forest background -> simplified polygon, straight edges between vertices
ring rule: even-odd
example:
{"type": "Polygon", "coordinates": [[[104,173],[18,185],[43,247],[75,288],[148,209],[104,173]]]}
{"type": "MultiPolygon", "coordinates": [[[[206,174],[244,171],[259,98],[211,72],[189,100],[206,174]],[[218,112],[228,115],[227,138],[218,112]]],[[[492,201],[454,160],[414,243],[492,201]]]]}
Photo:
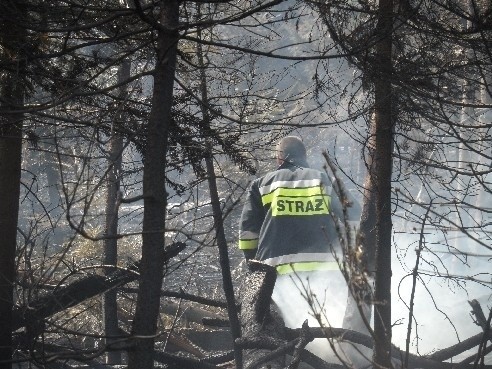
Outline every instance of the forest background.
{"type": "MultiPolygon", "coordinates": [[[[348,260],[346,267],[350,280],[372,279],[374,288],[370,303],[374,305],[374,364],[390,367],[391,340],[404,351],[426,355],[482,332],[490,327],[492,163],[491,121],[492,9],[489,0],[271,1],[63,1],[9,0],[1,3],[0,46],[0,231],[3,239],[0,249],[0,366],[69,367],[85,361],[93,366],[126,362],[129,368],[152,368],[156,359],[169,366],[175,358],[157,355],[178,323],[163,312],[164,306],[179,304],[174,313],[177,318],[184,298],[193,295],[217,301],[230,323],[233,339],[240,335],[233,291],[241,277],[237,247],[237,224],[243,194],[251,179],[273,168],[273,143],[287,134],[298,134],[307,143],[311,165],[323,169],[331,157],[330,174],[336,173],[363,206],[359,239],[346,247],[365,252],[362,260],[348,260]],[[76,282],[112,279],[118,271],[125,283],[100,296],[64,303],[52,296],[76,282]],[[480,327],[468,313],[473,300],[484,308],[486,322],[480,327]],[[180,248],[170,261],[164,245],[180,248]]],[[[485,338],[472,362],[488,354],[485,338]]],[[[241,354],[236,344],[233,351],[236,367],[241,367],[241,354]]]]}

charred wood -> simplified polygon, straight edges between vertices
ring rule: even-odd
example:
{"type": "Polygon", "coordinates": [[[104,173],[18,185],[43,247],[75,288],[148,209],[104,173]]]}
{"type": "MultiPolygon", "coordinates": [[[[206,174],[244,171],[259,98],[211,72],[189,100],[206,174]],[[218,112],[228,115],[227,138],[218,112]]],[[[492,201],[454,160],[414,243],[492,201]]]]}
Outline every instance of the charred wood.
{"type": "Polygon", "coordinates": [[[172,297],[181,299],[213,307],[223,308],[227,308],[227,303],[224,301],[207,298],[187,293],[182,290],[178,292],[170,291],[163,291],[162,296],[168,297],[172,297]]]}
{"type": "Polygon", "coordinates": [[[217,364],[217,365],[226,363],[232,361],[234,358],[234,351],[228,351],[228,352],[220,354],[212,355],[210,355],[200,360],[202,362],[206,362],[212,364],[217,364]]]}
{"type": "Polygon", "coordinates": [[[162,364],[166,364],[169,369],[216,369],[219,368],[215,365],[206,361],[183,357],[181,356],[155,351],[154,354],[154,360],[162,364]]]}
{"type": "MultiPolygon", "coordinates": [[[[442,362],[479,345],[482,340],[482,334],[479,334],[448,348],[439,351],[430,356],[420,356],[412,354],[409,355],[409,368],[444,369],[458,368],[465,369],[469,369],[473,368],[473,364],[468,365],[464,364],[457,365],[456,363],[442,362]]],[[[371,337],[361,333],[354,331],[338,328],[328,328],[310,328],[311,334],[316,338],[323,338],[347,341],[365,346],[369,348],[373,348],[373,341],[371,337]]],[[[404,359],[405,352],[392,344],[392,357],[398,360],[404,359]]],[[[287,339],[292,339],[300,335],[300,329],[290,329],[286,328],[286,335],[287,339]]],[[[485,365],[484,368],[492,369],[492,365],[485,365]]],[[[488,338],[490,339],[492,336],[489,331],[488,338]]]]}
{"type": "MultiPolygon", "coordinates": [[[[183,291],[174,291],[166,290],[161,292],[161,297],[171,297],[197,303],[208,306],[222,308],[226,308],[227,306],[226,302],[220,300],[212,299],[201,296],[196,295],[187,293],[183,291]]],[[[122,292],[130,294],[134,294],[138,293],[138,289],[130,287],[125,287],[121,289],[122,292]]]]}
{"type": "MultiPolygon", "coordinates": [[[[94,297],[114,288],[121,286],[137,279],[138,273],[139,262],[136,262],[126,269],[118,269],[104,276],[100,275],[88,275],[66,286],[55,289],[49,293],[33,301],[29,302],[27,306],[21,306],[14,309],[13,314],[12,330],[14,331],[24,326],[37,327],[44,319],[64,310],[74,306],[90,298],[94,297]]],[[[167,247],[164,251],[164,258],[167,261],[181,252],[186,247],[184,243],[178,242],[167,247]]]]}
{"type": "MultiPolygon", "coordinates": [[[[256,261],[248,261],[248,270],[245,274],[241,288],[240,300],[241,310],[240,318],[242,331],[242,338],[236,340],[236,344],[244,348],[242,345],[250,339],[259,340],[263,340],[284,341],[284,326],[283,321],[279,313],[276,309],[271,309],[271,297],[276,279],[276,269],[270,266],[256,261]]],[[[244,358],[244,367],[248,369],[261,360],[264,355],[271,354],[272,349],[266,348],[245,349],[244,358]]],[[[269,367],[273,369],[284,367],[284,356],[277,357],[265,363],[265,367],[269,367]]]]}
{"type": "Polygon", "coordinates": [[[489,351],[486,346],[489,339],[492,343],[492,339],[489,334],[490,330],[490,326],[492,318],[492,308],[489,312],[489,317],[486,319],[480,304],[476,299],[469,301],[469,303],[473,309],[472,313],[476,319],[475,323],[481,327],[483,331],[483,336],[479,346],[478,352],[473,363],[476,368],[480,360],[481,367],[483,366],[485,357],[489,351]]]}
{"type": "MultiPolygon", "coordinates": [[[[468,338],[454,345],[434,353],[434,354],[427,356],[427,358],[437,361],[442,361],[447,360],[470,349],[478,346],[482,340],[483,334],[478,334],[468,338]]],[[[492,336],[492,334],[489,332],[488,338],[490,339],[492,336]]]]}
{"type": "MultiPolygon", "coordinates": [[[[300,342],[300,338],[295,338],[288,342],[281,340],[268,337],[247,338],[243,337],[237,341],[239,341],[239,343],[243,349],[266,349],[272,351],[271,354],[267,354],[267,358],[276,357],[287,354],[295,355],[294,351],[296,347],[300,342]]],[[[304,362],[314,368],[319,369],[343,369],[343,366],[339,364],[328,363],[323,360],[314,354],[306,350],[300,350],[300,358],[302,362],[304,362]]],[[[261,365],[264,361],[262,357],[259,357],[257,361],[252,364],[253,368],[257,364],[261,365]]]]}
{"type": "Polygon", "coordinates": [[[206,326],[215,327],[230,327],[230,323],[229,320],[220,318],[216,318],[204,317],[202,320],[202,324],[206,326]]]}
{"type": "Polygon", "coordinates": [[[299,341],[295,346],[292,360],[290,364],[288,365],[287,369],[297,369],[301,360],[301,354],[304,349],[309,342],[313,341],[314,338],[309,329],[308,323],[307,319],[303,324],[301,328],[301,336],[299,337],[299,341]]]}
{"type": "Polygon", "coordinates": [[[51,293],[32,301],[26,306],[22,306],[14,309],[13,314],[13,329],[14,331],[24,326],[37,326],[42,320],[51,316],[59,312],[74,306],[88,299],[103,293],[108,290],[130,282],[136,279],[137,275],[129,271],[118,270],[109,276],[93,275],[86,276],[74,282],[67,286],[55,290],[51,293]]]}
{"type": "MultiPolygon", "coordinates": [[[[475,317],[475,323],[481,327],[484,332],[485,337],[485,341],[490,329],[491,319],[492,313],[492,309],[489,313],[489,315],[488,319],[486,318],[484,314],[481,306],[478,300],[474,299],[470,301],[469,302],[469,303],[472,308],[472,313],[475,317]]],[[[492,343],[492,338],[489,337],[489,339],[492,343]]]]}

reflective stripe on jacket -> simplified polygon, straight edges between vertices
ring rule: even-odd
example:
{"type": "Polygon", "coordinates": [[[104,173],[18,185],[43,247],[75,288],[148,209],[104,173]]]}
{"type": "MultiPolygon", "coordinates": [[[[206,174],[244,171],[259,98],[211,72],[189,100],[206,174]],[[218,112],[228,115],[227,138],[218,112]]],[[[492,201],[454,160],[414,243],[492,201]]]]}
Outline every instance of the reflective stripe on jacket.
{"type": "Polygon", "coordinates": [[[307,164],[303,165],[284,163],[279,169],[253,181],[249,189],[241,217],[240,226],[239,248],[243,250],[256,250],[256,259],[276,267],[280,275],[291,271],[332,270],[339,267],[337,261],[332,258],[333,251],[339,249],[338,236],[333,215],[341,219],[343,215],[340,202],[336,196],[331,197],[332,187],[325,173],[308,167],[307,164]]]}

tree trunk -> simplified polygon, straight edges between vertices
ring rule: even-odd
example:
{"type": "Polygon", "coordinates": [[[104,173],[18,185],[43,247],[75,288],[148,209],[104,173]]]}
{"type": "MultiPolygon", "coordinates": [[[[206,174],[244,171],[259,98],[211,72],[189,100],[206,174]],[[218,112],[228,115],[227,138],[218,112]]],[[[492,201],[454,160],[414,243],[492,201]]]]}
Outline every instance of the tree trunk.
{"type": "MultiPolygon", "coordinates": [[[[233,342],[241,336],[241,330],[235,298],[231,274],[227,243],[225,235],[221,208],[220,207],[220,201],[217,188],[217,181],[213,161],[213,149],[211,144],[207,142],[207,153],[205,157],[211,201],[212,205],[214,224],[215,229],[222,275],[223,287],[226,298],[233,342]]],[[[199,42],[197,46],[198,50],[198,61],[200,68],[200,79],[201,97],[203,104],[201,107],[204,124],[210,128],[211,121],[207,106],[209,105],[207,89],[207,79],[205,73],[205,64],[202,46],[199,42]]],[[[235,361],[236,369],[242,369],[242,352],[234,343],[235,361]]],[[[201,38],[201,32],[199,29],[197,37],[201,38]]],[[[200,16],[200,4],[198,4],[198,13],[200,16]]]]}
{"type": "Polygon", "coordinates": [[[374,158],[376,125],[374,118],[371,119],[370,136],[368,143],[366,159],[367,171],[364,182],[364,194],[362,208],[360,227],[358,237],[357,244],[362,246],[364,253],[363,261],[366,269],[369,275],[373,276],[375,269],[375,255],[376,239],[375,235],[376,221],[376,194],[374,178],[373,174],[375,170],[375,162],[374,158]]]}
{"type": "MultiPolygon", "coordinates": [[[[231,332],[234,341],[241,336],[241,329],[235,299],[229,260],[227,244],[224,231],[222,215],[220,207],[220,202],[217,190],[216,177],[213,165],[212,149],[210,147],[209,156],[205,157],[206,162],[207,172],[213,211],[214,225],[216,232],[217,242],[219,250],[219,257],[222,275],[223,287],[226,298],[228,309],[228,314],[231,326],[231,332]]],[[[234,344],[236,368],[242,369],[242,354],[240,349],[234,344]]]]}
{"type": "MultiPolygon", "coordinates": [[[[122,124],[123,116],[123,104],[118,108],[113,125],[110,140],[110,149],[107,196],[106,199],[106,226],[105,235],[111,237],[104,240],[104,265],[117,266],[117,238],[112,236],[118,235],[118,217],[119,205],[118,194],[120,190],[120,180],[122,165],[123,137],[117,133],[118,125],[122,124]]],[[[112,289],[103,295],[103,316],[106,340],[106,344],[109,345],[114,341],[110,337],[115,337],[119,335],[117,299],[117,289],[112,289]]],[[[118,83],[125,82],[130,76],[130,69],[131,65],[130,61],[124,60],[121,66],[118,75],[118,83]]],[[[121,364],[121,353],[118,351],[108,351],[106,355],[106,364],[121,364]]],[[[125,87],[122,87],[119,94],[123,102],[125,95],[125,87]]],[[[110,273],[113,271],[108,268],[106,274],[110,273]]]]}
{"type": "Polygon", "coordinates": [[[0,59],[2,63],[2,72],[0,76],[0,219],[0,232],[2,243],[0,251],[0,369],[11,369],[12,349],[12,329],[13,285],[15,278],[15,263],[17,227],[19,207],[22,145],[22,127],[23,115],[15,112],[22,109],[24,94],[24,86],[25,62],[22,51],[25,46],[25,30],[18,26],[16,20],[20,15],[25,16],[25,8],[23,3],[16,0],[15,4],[9,4],[1,8],[3,21],[0,26],[0,59]]]}
{"type": "Polygon", "coordinates": [[[392,231],[391,208],[392,143],[393,137],[393,115],[391,78],[392,64],[392,37],[393,15],[393,0],[379,0],[379,6],[378,23],[375,36],[380,38],[376,46],[376,61],[375,92],[375,157],[373,178],[375,182],[376,196],[376,241],[374,315],[374,328],[375,340],[373,358],[374,366],[378,368],[391,368],[391,274],[391,235],[392,231]]]}
{"type": "Polygon", "coordinates": [[[374,158],[375,142],[375,122],[372,118],[370,129],[370,135],[366,149],[365,162],[367,169],[363,186],[364,192],[359,231],[356,240],[356,248],[363,250],[362,258],[359,260],[355,257],[351,258],[355,263],[360,262],[360,265],[351,265],[350,274],[350,278],[348,282],[348,292],[347,305],[343,321],[342,327],[348,329],[357,331],[362,333],[366,333],[370,330],[369,324],[371,320],[373,294],[371,281],[374,276],[375,266],[376,230],[376,193],[373,175],[375,164],[374,158]],[[367,280],[365,276],[369,277],[367,280]]]}
{"type": "Polygon", "coordinates": [[[166,158],[168,133],[170,126],[178,35],[176,28],[178,24],[179,6],[176,0],[161,1],[160,23],[162,27],[158,32],[157,49],[158,53],[154,75],[154,81],[152,105],[148,126],[144,162],[143,185],[144,207],[141,273],[132,333],[135,339],[135,347],[129,354],[128,369],[149,369],[153,367],[153,359],[154,345],[160,302],[160,292],[162,283],[164,262],[163,257],[166,200],[165,181],[166,158]]]}
{"type": "Polygon", "coordinates": [[[241,285],[239,298],[241,307],[241,315],[240,317],[243,335],[240,339],[236,340],[235,344],[240,346],[245,349],[244,360],[244,364],[245,368],[251,367],[278,369],[285,367],[285,356],[281,355],[266,361],[262,359],[273,351],[272,347],[268,347],[270,343],[284,342],[285,327],[280,314],[271,302],[271,297],[275,284],[277,275],[274,267],[255,261],[248,261],[248,271],[243,277],[243,281],[241,285]],[[265,348],[255,348],[255,342],[262,342],[265,348]]]}
{"type": "MultiPolygon", "coordinates": [[[[490,157],[492,157],[492,148],[486,144],[488,133],[488,125],[492,120],[492,109],[485,109],[479,117],[480,126],[484,127],[480,129],[479,143],[477,149],[481,154],[478,158],[477,162],[479,163],[478,171],[482,171],[489,167],[490,167],[490,157]]],[[[488,216],[487,211],[492,210],[490,204],[492,204],[492,192],[488,191],[483,184],[477,197],[475,205],[481,209],[486,208],[486,211],[478,211],[477,220],[480,224],[486,224],[488,216]]],[[[483,86],[481,87],[480,94],[481,103],[484,105],[492,106],[492,97],[490,93],[490,88],[492,85],[492,77],[490,73],[483,77],[483,86]]]]}

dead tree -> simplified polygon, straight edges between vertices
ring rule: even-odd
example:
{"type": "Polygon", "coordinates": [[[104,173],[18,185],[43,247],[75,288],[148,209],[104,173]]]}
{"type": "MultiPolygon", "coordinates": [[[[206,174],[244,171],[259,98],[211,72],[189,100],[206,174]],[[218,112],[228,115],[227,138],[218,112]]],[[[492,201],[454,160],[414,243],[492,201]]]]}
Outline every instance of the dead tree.
{"type": "Polygon", "coordinates": [[[329,364],[305,349],[306,344],[314,338],[311,334],[306,322],[301,330],[287,340],[286,329],[279,311],[272,302],[271,297],[276,280],[276,268],[256,261],[248,261],[249,269],[245,276],[241,285],[239,298],[241,307],[241,313],[240,317],[242,332],[242,337],[236,340],[235,344],[244,350],[244,369],[253,369],[272,368],[270,369],[285,368],[294,369],[302,361],[318,369],[341,369],[342,365],[334,364],[329,364]],[[286,355],[291,355],[290,365],[286,366],[286,355]]]}
{"type": "MultiPolygon", "coordinates": [[[[242,283],[240,297],[242,337],[235,340],[236,345],[244,351],[244,359],[245,369],[268,368],[296,369],[301,361],[317,369],[342,369],[342,364],[325,362],[305,349],[305,345],[314,338],[323,338],[349,342],[368,347],[373,349],[373,340],[371,336],[358,332],[340,328],[310,328],[306,325],[297,329],[286,328],[280,315],[270,300],[276,280],[276,269],[259,262],[252,261],[242,283]],[[286,364],[286,355],[292,356],[292,360],[286,364]]],[[[118,270],[108,276],[100,275],[92,275],[84,277],[66,286],[61,287],[30,303],[26,306],[14,309],[14,330],[26,327],[26,333],[17,335],[16,344],[21,348],[31,344],[29,336],[42,333],[44,320],[54,314],[102,293],[111,288],[115,288],[136,279],[136,270],[118,270]]],[[[485,348],[484,342],[492,339],[491,331],[486,329],[490,324],[491,317],[485,318],[477,301],[470,301],[478,322],[483,325],[484,332],[427,356],[409,355],[408,368],[449,369],[457,368],[464,369],[473,369],[473,362],[489,352],[491,348],[485,348]],[[458,363],[444,362],[481,344],[483,348],[480,353],[458,363]]],[[[218,355],[207,356],[205,351],[199,347],[200,356],[186,348],[188,342],[180,343],[177,335],[178,351],[188,352],[186,358],[168,353],[155,352],[156,361],[165,363],[171,367],[188,368],[213,368],[230,361],[234,358],[233,351],[224,352],[218,355]]],[[[45,359],[54,360],[58,357],[76,360],[95,358],[113,347],[104,347],[96,350],[57,348],[53,346],[48,352],[44,352],[47,346],[45,342],[43,348],[34,349],[33,353],[43,350],[45,359]]],[[[178,243],[167,249],[165,258],[168,259],[176,255],[184,248],[184,244],[178,243]]],[[[119,350],[132,350],[132,342],[127,340],[130,335],[126,332],[121,332],[122,340],[119,350]]],[[[406,353],[393,345],[391,350],[393,358],[402,360],[406,353]]],[[[162,293],[178,297],[191,297],[182,293],[162,293]]],[[[225,302],[213,302],[215,306],[225,307],[225,302]]],[[[138,263],[134,263],[134,269],[138,268],[138,263]]],[[[491,369],[489,364],[482,368],[491,369]]],[[[202,303],[211,302],[205,298],[202,303]]]]}
{"type": "MultiPolygon", "coordinates": [[[[245,350],[244,355],[244,365],[245,369],[251,369],[255,363],[260,362],[265,355],[271,353],[270,345],[284,341],[284,327],[282,319],[276,310],[271,308],[271,297],[276,279],[276,272],[275,268],[265,264],[254,261],[248,262],[249,270],[244,277],[241,287],[240,303],[241,307],[241,312],[240,317],[242,332],[242,337],[236,340],[236,344],[245,350]],[[252,342],[262,342],[264,348],[250,348],[252,342]]],[[[259,368],[264,368],[279,369],[284,367],[284,358],[281,356],[268,361],[264,366],[255,366],[259,368]]]]}
{"type": "MultiPolygon", "coordinates": [[[[31,328],[42,326],[42,321],[50,316],[74,306],[88,299],[99,295],[111,289],[121,286],[137,279],[139,263],[135,263],[126,269],[118,269],[107,275],[88,275],[66,286],[61,287],[33,301],[31,301],[25,306],[21,306],[14,309],[13,314],[12,331],[25,327],[31,328]]],[[[185,244],[179,242],[171,245],[164,250],[164,259],[167,260],[175,256],[184,249],[185,244]]]]}

